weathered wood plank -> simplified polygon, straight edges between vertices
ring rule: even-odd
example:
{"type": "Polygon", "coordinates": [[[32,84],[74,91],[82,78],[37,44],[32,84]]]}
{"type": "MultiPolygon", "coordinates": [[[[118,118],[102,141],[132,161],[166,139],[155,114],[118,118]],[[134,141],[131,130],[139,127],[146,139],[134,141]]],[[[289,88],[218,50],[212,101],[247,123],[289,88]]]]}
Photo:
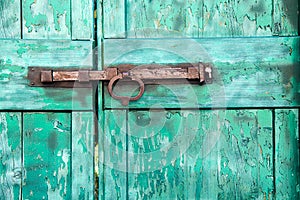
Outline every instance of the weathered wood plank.
{"type": "Polygon", "coordinates": [[[235,8],[237,9],[231,14],[236,14],[236,18],[239,25],[239,29],[242,30],[239,35],[233,32],[234,36],[268,36],[272,35],[273,28],[272,23],[272,11],[273,13],[272,6],[273,0],[241,0],[237,2],[235,8]]]}
{"type": "Polygon", "coordinates": [[[123,0],[103,0],[103,18],[104,38],[124,38],[126,37],[125,12],[125,1],[123,0]]]}
{"type": "Polygon", "coordinates": [[[258,38],[222,38],[216,39],[212,38],[194,39],[145,39],[141,40],[127,39],[126,40],[114,39],[104,41],[104,65],[127,63],[143,64],[148,63],[168,63],[195,62],[228,63],[232,64],[239,63],[256,63],[289,64],[293,63],[299,59],[298,51],[299,39],[298,37],[262,37],[258,38]]]}
{"type": "Polygon", "coordinates": [[[217,110],[211,111],[131,111],[128,118],[128,190],[129,199],[252,199],[272,199],[273,194],[272,131],[272,112],[268,110],[256,110],[232,111],[217,110]]]}
{"type": "MultiPolygon", "coordinates": [[[[217,107],[253,107],[253,105],[260,107],[275,107],[286,106],[291,107],[300,105],[299,86],[300,79],[299,66],[299,38],[293,38],[268,37],[264,38],[247,38],[205,39],[191,40],[187,39],[173,40],[130,40],[112,40],[104,41],[104,63],[106,66],[125,63],[141,64],[150,63],[184,63],[189,62],[194,63],[199,61],[213,63],[214,77],[213,83],[202,86],[187,83],[183,85],[170,85],[146,86],[145,92],[142,98],[129,104],[129,108],[145,108],[159,105],[165,108],[180,108],[217,107]]],[[[110,108],[124,108],[119,101],[113,100],[105,89],[105,107],[110,108]]],[[[127,89],[122,85],[117,84],[115,88],[116,93],[124,91],[134,92],[136,88],[127,89]]]]}
{"type": "Polygon", "coordinates": [[[178,0],[164,0],[146,1],[144,0],[140,1],[132,0],[128,0],[127,3],[127,23],[128,29],[127,31],[128,37],[135,38],[147,38],[170,37],[197,37],[201,36],[202,22],[202,10],[203,0],[176,1],[178,0]]]}
{"type": "Polygon", "coordinates": [[[17,38],[17,39],[21,38],[21,31],[20,8],[20,2],[22,1],[16,0],[2,0],[0,3],[0,38],[17,38]]]}
{"type": "Polygon", "coordinates": [[[23,199],[71,199],[71,161],[70,157],[71,153],[70,139],[71,125],[71,116],[67,113],[24,113],[23,118],[24,129],[23,138],[23,161],[26,172],[22,190],[22,195],[23,199]]]}
{"type": "Polygon", "coordinates": [[[299,115],[297,109],[288,110],[280,109],[275,111],[275,148],[276,146],[275,155],[275,175],[276,197],[278,199],[300,199],[299,188],[300,181],[299,162],[299,115]]]}
{"type": "Polygon", "coordinates": [[[70,20],[71,12],[70,7],[71,5],[70,0],[35,0],[23,0],[22,6],[23,26],[23,38],[26,39],[71,39],[71,18],[70,20]]]}
{"type": "Polygon", "coordinates": [[[94,117],[92,112],[73,112],[72,115],[72,177],[72,199],[90,199],[90,200],[94,199],[94,146],[94,134],[95,130],[94,123],[94,117]]]}
{"type": "Polygon", "coordinates": [[[191,143],[198,129],[199,115],[197,111],[153,111],[130,111],[128,118],[128,189],[129,199],[193,199],[189,187],[190,182],[187,178],[189,173],[185,167],[187,159],[185,152],[191,143]]]}
{"type": "Polygon", "coordinates": [[[72,39],[75,40],[89,40],[93,39],[94,21],[94,12],[93,8],[94,6],[94,2],[90,0],[72,0],[71,4],[72,16],[72,39]]]}
{"type": "Polygon", "coordinates": [[[225,123],[221,132],[220,142],[218,142],[218,154],[222,158],[217,162],[219,167],[218,178],[221,191],[218,197],[224,197],[225,200],[234,196],[238,199],[273,199],[274,192],[273,183],[274,178],[273,169],[273,161],[272,156],[273,152],[272,125],[272,112],[269,110],[247,110],[243,111],[237,110],[228,111],[226,110],[225,123]]]}
{"type": "Polygon", "coordinates": [[[75,110],[83,110],[92,109],[92,89],[78,89],[46,88],[30,87],[28,86],[29,82],[27,79],[28,66],[34,66],[51,67],[55,68],[59,67],[74,68],[92,68],[92,42],[88,41],[82,42],[84,41],[48,41],[42,40],[38,41],[30,40],[0,40],[0,94],[0,109],[19,109],[23,110],[32,109],[75,110]]]}
{"type": "Polygon", "coordinates": [[[100,170],[104,170],[99,172],[101,181],[103,185],[100,185],[99,191],[99,195],[100,199],[126,199],[127,194],[126,187],[127,189],[126,182],[127,158],[126,128],[126,111],[122,110],[112,110],[110,111],[104,111],[103,119],[104,121],[104,129],[103,136],[98,137],[103,140],[99,142],[99,154],[100,170]]]}
{"type": "Polygon", "coordinates": [[[203,37],[236,36],[251,36],[272,35],[272,0],[250,0],[232,1],[210,0],[204,0],[203,9],[203,37]]]}
{"type": "Polygon", "coordinates": [[[5,113],[1,112],[0,115],[0,200],[12,200],[21,198],[21,190],[22,172],[23,174],[22,167],[22,157],[21,150],[22,152],[21,143],[21,129],[22,131],[21,124],[21,113],[5,113]]]}
{"type": "Polygon", "coordinates": [[[287,36],[297,36],[298,34],[299,28],[298,30],[299,22],[299,1],[297,0],[274,0],[273,7],[273,11],[274,31],[274,35],[287,36]]]}

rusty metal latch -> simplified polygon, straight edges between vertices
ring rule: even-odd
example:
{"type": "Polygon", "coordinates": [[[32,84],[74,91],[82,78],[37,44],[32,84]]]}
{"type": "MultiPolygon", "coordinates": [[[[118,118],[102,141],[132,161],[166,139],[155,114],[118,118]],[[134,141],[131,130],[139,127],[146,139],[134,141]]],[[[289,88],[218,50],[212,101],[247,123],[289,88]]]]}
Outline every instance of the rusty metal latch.
{"type": "Polygon", "coordinates": [[[123,105],[128,105],[129,101],[134,101],[140,99],[144,92],[146,84],[176,83],[177,83],[183,80],[187,80],[201,84],[206,83],[212,83],[213,78],[212,75],[212,68],[211,64],[199,62],[201,63],[197,63],[165,64],[147,64],[143,65],[123,64],[108,67],[101,71],[92,70],[68,69],[58,69],[39,67],[29,67],[28,72],[29,85],[33,87],[62,87],[66,88],[81,87],[92,87],[92,81],[104,81],[108,82],[108,92],[113,98],[121,101],[123,105]],[[133,97],[121,96],[116,95],[113,91],[114,84],[120,79],[138,83],[139,87],[139,91],[137,95],[133,97]]]}

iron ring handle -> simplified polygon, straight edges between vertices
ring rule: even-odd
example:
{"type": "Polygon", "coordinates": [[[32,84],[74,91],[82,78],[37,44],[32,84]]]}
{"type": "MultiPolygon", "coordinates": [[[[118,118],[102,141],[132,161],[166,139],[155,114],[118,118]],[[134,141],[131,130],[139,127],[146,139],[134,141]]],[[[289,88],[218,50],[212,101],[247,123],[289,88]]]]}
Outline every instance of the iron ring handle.
{"type": "Polygon", "coordinates": [[[133,81],[137,82],[139,84],[139,88],[140,88],[139,92],[136,96],[132,97],[123,96],[119,96],[115,94],[114,94],[113,90],[113,86],[115,82],[121,79],[123,79],[123,77],[122,75],[118,75],[114,77],[109,81],[108,87],[108,91],[112,98],[119,100],[121,100],[121,102],[123,106],[127,106],[129,103],[129,101],[135,101],[139,99],[140,99],[144,92],[145,88],[144,84],[142,80],[137,78],[133,78],[129,76],[125,76],[131,79],[133,81]]]}

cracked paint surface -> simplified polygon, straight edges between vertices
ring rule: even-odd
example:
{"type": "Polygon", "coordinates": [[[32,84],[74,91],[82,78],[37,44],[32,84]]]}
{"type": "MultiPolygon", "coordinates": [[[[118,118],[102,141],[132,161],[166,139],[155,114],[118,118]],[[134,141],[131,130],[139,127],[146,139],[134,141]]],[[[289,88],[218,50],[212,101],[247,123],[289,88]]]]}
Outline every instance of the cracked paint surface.
{"type": "Polygon", "coordinates": [[[70,14],[71,10],[70,5],[70,1],[68,0],[56,1],[58,0],[48,0],[50,1],[42,0],[24,0],[22,5],[23,11],[24,23],[23,21],[24,32],[23,34],[24,38],[39,39],[43,39],[41,38],[48,39],[69,39],[71,35],[71,23],[70,14]]]}
{"type": "Polygon", "coordinates": [[[24,167],[26,171],[26,176],[24,177],[23,190],[22,195],[24,199],[30,198],[45,199],[69,199],[71,196],[71,191],[70,187],[71,177],[70,172],[71,168],[70,161],[70,136],[71,132],[70,127],[71,122],[70,119],[70,114],[62,113],[24,113],[24,120],[24,167]]]}

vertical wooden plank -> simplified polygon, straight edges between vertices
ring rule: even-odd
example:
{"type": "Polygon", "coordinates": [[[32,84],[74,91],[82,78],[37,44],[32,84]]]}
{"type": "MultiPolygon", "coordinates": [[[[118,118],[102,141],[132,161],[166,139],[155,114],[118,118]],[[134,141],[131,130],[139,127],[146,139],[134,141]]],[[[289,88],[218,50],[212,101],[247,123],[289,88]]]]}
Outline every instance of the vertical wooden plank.
{"type": "Polygon", "coordinates": [[[272,0],[241,0],[239,1],[235,0],[231,1],[213,0],[204,0],[204,5],[203,10],[204,15],[203,19],[204,19],[203,25],[204,29],[203,36],[207,37],[224,36],[251,36],[272,35],[271,31],[272,21],[272,0]]]}
{"type": "Polygon", "coordinates": [[[104,112],[104,135],[102,143],[103,143],[103,151],[100,151],[101,156],[100,161],[103,165],[103,170],[105,171],[99,173],[104,175],[103,190],[103,194],[99,195],[101,199],[126,199],[127,193],[126,189],[127,187],[127,172],[127,155],[126,148],[127,150],[126,137],[126,110],[108,110],[104,112]]]}
{"type": "Polygon", "coordinates": [[[133,0],[129,0],[126,5],[128,10],[126,14],[127,18],[127,27],[128,37],[135,38],[135,37],[139,38],[168,37],[197,37],[201,36],[202,22],[202,7],[203,1],[201,0],[177,1],[179,0],[164,0],[148,1],[144,0],[140,1],[133,0]]]}
{"type": "Polygon", "coordinates": [[[299,117],[298,110],[296,109],[287,110],[283,109],[275,110],[275,162],[275,171],[276,199],[300,199],[299,188],[300,181],[299,162],[299,117]]]}
{"type": "Polygon", "coordinates": [[[21,24],[20,15],[20,0],[1,0],[0,5],[0,38],[21,38],[21,24]]]}
{"type": "Polygon", "coordinates": [[[272,34],[272,30],[273,26],[272,21],[272,10],[273,0],[239,0],[236,4],[236,9],[234,12],[236,15],[237,22],[239,23],[239,26],[242,31],[241,35],[244,36],[271,36],[272,34]]]}
{"type": "Polygon", "coordinates": [[[299,18],[299,1],[297,0],[274,0],[273,7],[273,11],[274,31],[274,35],[287,36],[297,36],[298,34],[299,18]]]}
{"type": "Polygon", "coordinates": [[[189,181],[187,178],[188,175],[185,167],[187,159],[185,152],[193,138],[193,134],[197,129],[197,119],[199,119],[199,113],[192,111],[163,111],[165,110],[153,111],[130,111],[128,119],[128,180],[128,195],[129,199],[189,199],[189,193],[191,192],[188,187],[189,181]]]}
{"type": "Polygon", "coordinates": [[[23,164],[26,171],[22,192],[23,199],[71,199],[71,173],[70,156],[71,152],[70,143],[70,131],[71,121],[70,114],[66,113],[24,113],[23,118],[23,131],[24,129],[23,138],[23,164]]]}
{"type": "MultiPolygon", "coordinates": [[[[218,175],[221,166],[219,162],[220,158],[220,152],[219,143],[222,143],[221,130],[224,125],[224,121],[225,111],[221,110],[214,111],[200,111],[200,117],[199,128],[196,133],[195,137],[187,152],[186,152],[188,160],[186,167],[188,171],[187,177],[189,185],[188,184],[189,196],[192,199],[221,199],[220,194],[222,191],[221,184],[218,175]]],[[[192,119],[190,123],[192,125],[193,121],[192,119]]]]}
{"type": "Polygon", "coordinates": [[[88,199],[94,199],[94,164],[94,117],[92,112],[73,112],[72,115],[72,199],[81,199],[79,200],[88,199]]]}
{"type": "Polygon", "coordinates": [[[236,16],[234,11],[236,10],[236,1],[224,1],[226,2],[219,0],[204,0],[203,15],[204,13],[203,21],[204,19],[203,25],[204,29],[203,32],[203,36],[205,37],[224,36],[231,36],[240,35],[243,33],[242,32],[237,21],[236,16]]]}
{"type": "Polygon", "coordinates": [[[23,22],[23,38],[26,39],[71,39],[71,22],[70,18],[71,12],[70,7],[71,5],[70,0],[23,0],[22,8],[23,22]]]}
{"type": "Polygon", "coordinates": [[[126,36],[125,13],[125,0],[103,0],[103,22],[104,34],[104,38],[125,38],[126,36]]]}
{"type": "Polygon", "coordinates": [[[1,112],[0,115],[0,200],[6,200],[21,199],[21,187],[22,171],[21,138],[21,134],[22,130],[21,125],[21,113],[7,113],[1,112]]]}
{"type": "Polygon", "coordinates": [[[274,176],[273,173],[273,158],[272,117],[272,112],[269,110],[233,110],[231,111],[226,111],[225,123],[221,131],[222,134],[218,143],[218,183],[220,190],[218,197],[222,199],[232,199],[232,197],[236,197],[238,199],[272,199],[274,190],[273,185],[274,176]]]}
{"type": "Polygon", "coordinates": [[[72,39],[75,40],[89,40],[93,39],[94,19],[94,13],[93,9],[94,5],[93,6],[94,2],[90,0],[72,0],[71,6],[72,16],[72,39]]]}

